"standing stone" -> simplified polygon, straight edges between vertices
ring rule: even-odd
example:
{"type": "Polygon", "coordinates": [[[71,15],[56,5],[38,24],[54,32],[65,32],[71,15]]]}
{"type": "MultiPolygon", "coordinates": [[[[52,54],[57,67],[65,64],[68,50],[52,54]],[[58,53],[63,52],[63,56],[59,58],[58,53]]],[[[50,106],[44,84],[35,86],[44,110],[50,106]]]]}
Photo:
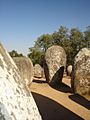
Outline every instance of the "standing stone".
{"type": "Polygon", "coordinates": [[[26,81],[25,82],[26,86],[30,85],[30,83],[31,83],[33,79],[34,71],[32,62],[29,58],[25,57],[14,57],[13,59],[19,69],[22,80],[26,81]]]}
{"type": "Polygon", "coordinates": [[[71,76],[72,72],[72,65],[69,65],[67,68],[67,72],[68,76],[71,76]]]}
{"type": "Polygon", "coordinates": [[[0,42],[0,120],[41,120],[41,117],[39,113],[38,109],[34,100],[32,96],[31,92],[28,91],[19,74],[19,71],[16,65],[12,59],[9,55],[7,51],[3,48],[2,44],[0,42]]]}
{"type": "Polygon", "coordinates": [[[44,67],[43,69],[42,67],[42,78],[46,79],[45,78],[44,67]]]}
{"type": "Polygon", "coordinates": [[[53,46],[52,46],[49,48],[47,50],[45,54],[45,63],[44,67],[45,71],[45,76],[48,83],[52,84],[57,83],[62,81],[63,74],[64,70],[64,68],[66,65],[66,54],[63,48],[59,46],[55,45],[53,46]]]}
{"type": "Polygon", "coordinates": [[[82,49],[81,49],[77,55],[76,55],[74,63],[73,75],[72,82],[72,88],[74,91],[74,92],[84,96],[89,96],[90,99],[90,48],[84,48],[82,49]]]}
{"type": "Polygon", "coordinates": [[[42,68],[39,64],[35,64],[34,69],[34,77],[41,78],[42,76],[42,68]]]}

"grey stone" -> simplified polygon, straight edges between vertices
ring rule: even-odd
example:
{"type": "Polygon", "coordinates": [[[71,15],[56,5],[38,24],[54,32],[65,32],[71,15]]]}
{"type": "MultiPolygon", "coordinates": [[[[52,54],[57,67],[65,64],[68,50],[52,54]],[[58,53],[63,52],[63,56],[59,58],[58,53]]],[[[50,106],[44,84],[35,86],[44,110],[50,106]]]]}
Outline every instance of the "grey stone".
{"type": "Polygon", "coordinates": [[[21,77],[25,82],[26,86],[30,86],[31,83],[33,79],[34,74],[34,70],[32,62],[29,58],[25,57],[14,57],[13,59],[19,69],[21,77]]]}
{"type": "Polygon", "coordinates": [[[29,92],[22,80],[19,74],[19,71],[16,65],[12,59],[9,55],[7,51],[3,48],[2,44],[0,42],[0,61],[3,61],[1,62],[0,63],[0,120],[41,120],[41,117],[39,113],[38,109],[34,100],[32,96],[31,92],[29,92]]]}
{"type": "Polygon", "coordinates": [[[43,69],[42,67],[42,78],[46,79],[45,78],[44,67],[43,69]]]}
{"type": "Polygon", "coordinates": [[[34,77],[41,78],[42,76],[42,68],[39,64],[35,64],[34,69],[34,77]]]}
{"type": "Polygon", "coordinates": [[[45,62],[44,66],[45,72],[45,76],[48,83],[52,84],[57,83],[62,81],[62,80],[64,69],[66,66],[66,54],[63,48],[59,46],[55,45],[53,46],[52,46],[49,48],[47,50],[45,54],[45,62]]]}
{"type": "Polygon", "coordinates": [[[90,48],[84,48],[82,49],[81,49],[77,55],[76,55],[74,63],[73,71],[72,84],[72,88],[74,92],[79,94],[85,97],[87,97],[88,96],[90,100],[90,48]]]}
{"type": "Polygon", "coordinates": [[[72,72],[72,65],[69,65],[67,68],[68,77],[69,76],[71,76],[72,72]]]}

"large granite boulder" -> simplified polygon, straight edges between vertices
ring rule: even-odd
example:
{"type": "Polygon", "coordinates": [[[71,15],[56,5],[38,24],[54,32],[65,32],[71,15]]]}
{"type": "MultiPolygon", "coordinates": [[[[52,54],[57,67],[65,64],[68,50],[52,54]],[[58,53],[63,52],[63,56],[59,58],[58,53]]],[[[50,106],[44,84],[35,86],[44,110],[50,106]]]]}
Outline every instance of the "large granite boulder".
{"type": "Polygon", "coordinates": [[[73,75],[72,80],[72,88],[74,92],[84,96],[89,96],[90,99],[90,48],[84,48],[82,49],[81,49],[77,55],[76,55],[74,63],[73,75]]]}
{"type": "Polygon", "coordinates": [[[25,82],[26,86],[30,85],[30,83],[31,83],[33,79],[34,71],[32,62],[29,58],[25,57],[14,57],[13,59],[19,69],[22,80],[26,81],[25,82]]]}
{"type": "Polygon", "coordinates": [[[59,46],[55,45],[53,46],[52,46],[49,48],[47,50],[45,54],[45,62],[44,67],[45,71],[44,69],[45,73],[45,75],[47,82],[51,84],[55,84],[62,81],[63,73],[64,73],[64,69],[66,66],[66,54],[63,48],[59,46]]]}
{"type": "Polygon", "coordinates": [[[71,76],[72,72],[72,65],[69,65],[67,68],[67,75],[70,76],[71,76]]]}
{"type": "Polygon", "coordinates": [[[43,70],[41,66],[39,64],[35,64],[34,69],[34,77],[41,78],[42,76],[42,71],[43,73],[42,69],[43,70]]]}
{"type": "Polygon", "coordinates": [[[0,120],[41,120],[41,117],[39,113],[38,109],[34,100],[32,96],[31,92],[28,91],[19,74],[19,71],[16,65],[12,59],[7,52],[0,43],[0,120]]]}

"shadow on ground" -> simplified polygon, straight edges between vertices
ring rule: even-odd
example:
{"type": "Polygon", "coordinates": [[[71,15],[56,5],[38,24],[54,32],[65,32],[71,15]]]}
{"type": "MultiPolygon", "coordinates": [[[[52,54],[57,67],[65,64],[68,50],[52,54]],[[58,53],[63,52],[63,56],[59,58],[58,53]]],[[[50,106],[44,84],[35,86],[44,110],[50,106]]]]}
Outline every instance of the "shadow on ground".
{"type": "Polygon", "coordinates": [[[90,101],[89,101],[83,97],[77,94],[75,95],[70,95],[69,98],[75,102],[90,110],[90,101]]]}
{"type": "Polygon", "coordinates": [[[38,83],[48,83],[44,80],[42,80],[34,79],[33,82],[38,83]]]}
{"type": "Polygon", "coordinates": [[[50,85],[51,87],[59,91],[66,93],[72,93],[71,88],[67,85],[63,83],[57,84],[57,83],[53,85],[50,85]]]}
{"type": "Polygon", "coordinates": [[[54,101],[46,97],[36,93],[32,92],[34,98],[39,110],[43,120],[84,120],[84,119],[80,117],[68,109],[54,101]]]}
{"type": "MultiPolygon", "coordinates": [[[[55,84],[49,84],[52,88],[65,93],[72,93],[71,90],[71,88],[67,85],[64,83],[59,83],[61,84],[57,83],[55,84]]],[[[33,82],[38,83],[46,83],[48,82],[44,80],[40,80],[36,79],[38,80],[34,79],[33,82]]]]}

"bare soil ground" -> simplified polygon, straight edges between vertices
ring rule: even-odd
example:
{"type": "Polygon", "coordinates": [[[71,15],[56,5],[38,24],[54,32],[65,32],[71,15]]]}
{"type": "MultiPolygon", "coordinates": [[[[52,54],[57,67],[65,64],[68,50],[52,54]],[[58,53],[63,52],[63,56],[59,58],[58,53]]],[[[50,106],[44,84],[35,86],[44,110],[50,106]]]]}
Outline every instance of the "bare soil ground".
{"type": "Polygon", "coordinates": [[[32,92],[33,96],[35,100],[41,115],[43,119],[44,120],[90,120],[90,101],[89,101],[83,97],[82,97],[78,95],[73,95],[71,91],[70,81],[70,77],[64,77],[63,79],[63,83],[60,85],[53,87],[49,86],[45,81],[46,80],[40,79],[34,79],[34,80],[31,85],[30,89],[32,92]]]}

